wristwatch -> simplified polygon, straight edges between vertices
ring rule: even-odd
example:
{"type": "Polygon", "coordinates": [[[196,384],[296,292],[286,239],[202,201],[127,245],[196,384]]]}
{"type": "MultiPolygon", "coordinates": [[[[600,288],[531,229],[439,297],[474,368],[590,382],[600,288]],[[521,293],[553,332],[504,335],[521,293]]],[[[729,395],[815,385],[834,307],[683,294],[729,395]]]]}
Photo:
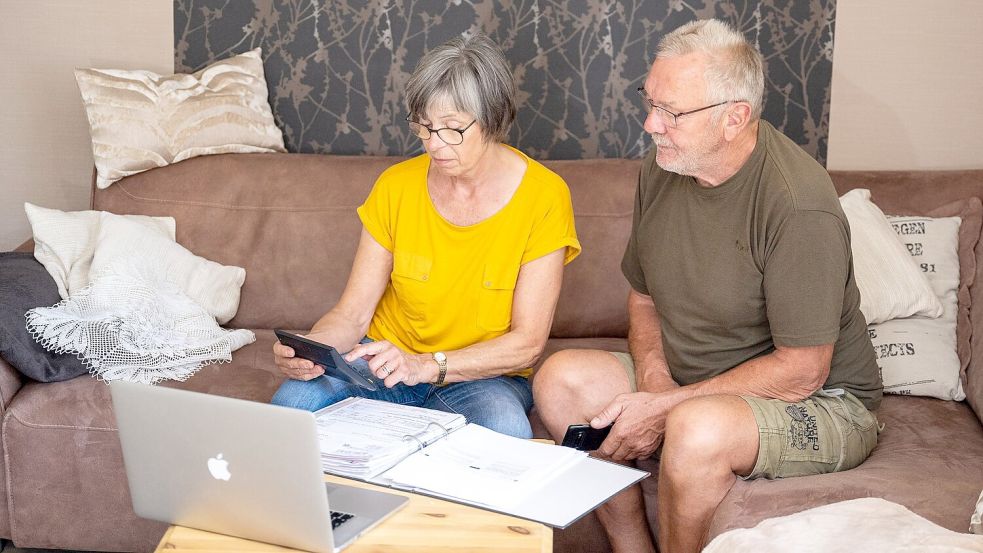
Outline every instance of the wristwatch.
{"type": "Polygon", "coordinates": [[[446,355],[442,352],[436,352],[432,354],[434,361],[438,364],[439,372],[438,377],[435,383],[438,386],[442,386],[444,382],[446,376],[447,370],[447,359],[446,355]]]}

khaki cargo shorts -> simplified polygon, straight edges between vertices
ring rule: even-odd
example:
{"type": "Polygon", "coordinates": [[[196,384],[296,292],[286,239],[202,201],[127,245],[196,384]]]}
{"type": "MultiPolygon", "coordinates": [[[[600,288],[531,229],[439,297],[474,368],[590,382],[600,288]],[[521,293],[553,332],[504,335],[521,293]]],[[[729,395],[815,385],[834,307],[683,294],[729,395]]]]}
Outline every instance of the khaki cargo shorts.
{"type": "MultiPolygon", "coordinates": [[[[753,411],[759,433],[759,444],[757,460],[752,472],[743,479],[789,477],[837,472],[858,466],[867,458],[877,443],[878,424],[874,414],[867,410],[860,400],[845,390],[821,390],[801,402],[791,403],[780,400],[741,396],[753,411]]],[[[628,353],[611,352],[625,368],[632,391],[637,391],[633,359],[628,353]]]]}

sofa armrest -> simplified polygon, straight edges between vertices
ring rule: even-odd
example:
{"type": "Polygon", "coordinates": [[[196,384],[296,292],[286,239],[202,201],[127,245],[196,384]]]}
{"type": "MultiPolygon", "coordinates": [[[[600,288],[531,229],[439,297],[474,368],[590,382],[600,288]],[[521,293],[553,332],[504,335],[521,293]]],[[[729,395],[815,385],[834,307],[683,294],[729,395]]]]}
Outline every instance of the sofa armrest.
{"type": "Polygon", "coordinates": [[[24,377],[0,356],[0,413],[6,412],[14,395],[17,393],[24,383],[24,377]]]}

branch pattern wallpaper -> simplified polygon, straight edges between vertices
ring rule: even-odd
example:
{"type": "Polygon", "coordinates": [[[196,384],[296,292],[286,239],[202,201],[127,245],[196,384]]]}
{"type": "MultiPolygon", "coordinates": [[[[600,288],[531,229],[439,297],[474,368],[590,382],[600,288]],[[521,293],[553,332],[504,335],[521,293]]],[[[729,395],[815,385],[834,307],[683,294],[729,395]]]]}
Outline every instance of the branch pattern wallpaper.
{"type": "Polygon", "coordinates": [[[766,102],[763,116],[823,163],[827,144],[835,1],[805,0],[714,1],[690,0],[175,0],[175,71],[193,72],[212,62],[261,46],[272,109],[290,151],[310,153],[410,155],[421,151],[420,142],[406,129],[403,88],[423,52],[457,35],[485,32],[502,47],[518,81],[519,113],[508,142],[538,159],[554,159],[644,156],[652,142],[642,129],[643,106],[634,89],[642,84],[658,40],[665,33],[692,19],[715,17],[732,22],[757,44],[766,59],[766,102]]]}

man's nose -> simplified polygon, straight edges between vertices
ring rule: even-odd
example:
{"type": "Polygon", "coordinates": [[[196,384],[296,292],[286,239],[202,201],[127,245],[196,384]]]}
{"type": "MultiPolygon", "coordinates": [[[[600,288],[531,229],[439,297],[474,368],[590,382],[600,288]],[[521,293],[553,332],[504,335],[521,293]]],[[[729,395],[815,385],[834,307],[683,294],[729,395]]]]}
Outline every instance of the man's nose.
{"type": "Polygon", "coordinates": [[[643,127],[646,132],[650,134],[665,134],[667,128],[661,117],[658,114],[657,110],[653,109],[647,113],[647,115],[643,123],[643,127]]]}

